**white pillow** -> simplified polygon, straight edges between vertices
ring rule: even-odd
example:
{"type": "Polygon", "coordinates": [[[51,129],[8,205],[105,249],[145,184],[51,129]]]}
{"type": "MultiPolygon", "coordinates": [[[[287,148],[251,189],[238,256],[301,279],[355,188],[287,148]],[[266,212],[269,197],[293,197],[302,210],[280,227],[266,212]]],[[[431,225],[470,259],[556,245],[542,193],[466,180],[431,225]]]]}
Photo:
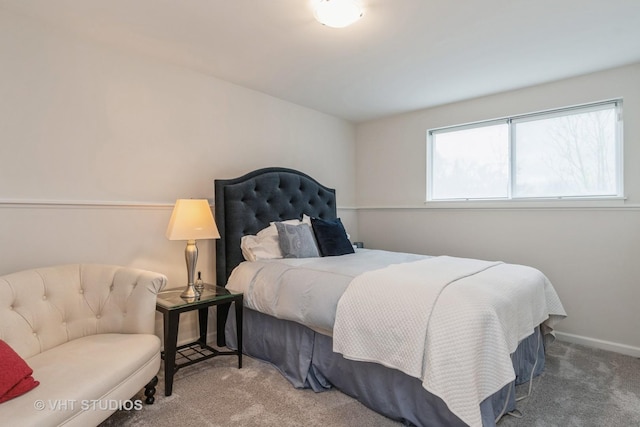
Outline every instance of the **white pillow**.
{"type": "Polygon", "coordinates": [[[277,234],[275,238],[268,236],[260,238],[256,235],[248,235],[241,238],[241,250],[244,258],[248,261],[255,261],[263,259],[268,259],[283,258],[282,254],[280,250],[277,234]]]}
{"type": "MultiPolygon", "coordinates": [[[[271,222],[269,226],[261,230],[255,235],[246,235],[241,238],[241,250],[244,258],[248,261],[254,261],[268,259],[275,259],[284,258],[280,248],[278,232],[274,222],[271,222]]],[[[297,225],[304,223],[311,225],[310,216],[304,215],[302,221],[295,219],[282,221],[284,224],[297,225]]]]}

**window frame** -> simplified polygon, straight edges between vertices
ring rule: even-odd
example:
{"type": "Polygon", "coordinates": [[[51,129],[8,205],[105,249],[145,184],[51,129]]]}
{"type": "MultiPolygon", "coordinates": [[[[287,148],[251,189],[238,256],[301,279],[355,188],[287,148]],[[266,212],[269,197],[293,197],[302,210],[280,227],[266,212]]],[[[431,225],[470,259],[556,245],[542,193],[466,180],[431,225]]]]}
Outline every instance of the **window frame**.
{"type": "Polygon", "coordinates": [[[623,114],[623,98],[615,98],[606,100],[552,109],[503,117],[499,118],[429,129],[427,130],[426,153],[426,204],[443,204],[452,203],[458,205],[467,202],[475,206],[484,202],[494,203],[503,202],[511,205],[520,202],[540,202],[601,201],[624,200],[624,195],[623,114]],[[515,151],[516,144],[515,135],[517,124],[541,119],[560,117],[577,113],[586,113],[606,109],[613,106],[616,119],[615,136],[616,194],[612,195],[541,196],[537,197],[514,197],[514,188],[516,181],[514,174],[516,158],[515,151]],[[433,134],[465,130],[506,123],[508,127],[508,188],[506,197],[492,198],[433,198],[433,159],[433,134]]]}

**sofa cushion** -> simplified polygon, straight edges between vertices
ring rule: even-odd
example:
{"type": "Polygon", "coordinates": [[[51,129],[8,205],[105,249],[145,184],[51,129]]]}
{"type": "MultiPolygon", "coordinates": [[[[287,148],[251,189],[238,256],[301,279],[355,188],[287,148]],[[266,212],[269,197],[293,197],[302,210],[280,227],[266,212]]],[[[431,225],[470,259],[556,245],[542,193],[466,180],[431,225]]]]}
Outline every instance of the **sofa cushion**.
{"type": "Polygon", "coordinates": [[[2,404],[4,422],[8,425],[30,426],[57,425],[65,422],[65,426],[74,425],[73,419],[77,419],[77,425],[98,424],[118,409],[117,404],[126,401],[136,394],[144,384],[158,372],[160,365],[160,340],[157,336],[149,334],[100,334],[79,338],[60,345],[25,360],[33,369],[34,375],[40,382],[40,386],[18,399],[13,399],[2,404]],[[37,404],[43,404],[43,409],[37,408],[37,404]]]}

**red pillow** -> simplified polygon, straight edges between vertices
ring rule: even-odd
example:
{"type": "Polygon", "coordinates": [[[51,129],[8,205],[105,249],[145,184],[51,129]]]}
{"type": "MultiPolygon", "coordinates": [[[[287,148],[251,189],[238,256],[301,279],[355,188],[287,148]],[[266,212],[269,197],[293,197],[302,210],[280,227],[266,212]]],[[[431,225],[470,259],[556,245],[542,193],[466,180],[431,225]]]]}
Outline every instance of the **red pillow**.
{"type": "Polygon", "coordinates": [[[0,403],[4,402],[27,392],[39,385],[39,382],[34,380],[32,376],[33,371],[21,357],[5,342],[0,339],[0,403]]]}

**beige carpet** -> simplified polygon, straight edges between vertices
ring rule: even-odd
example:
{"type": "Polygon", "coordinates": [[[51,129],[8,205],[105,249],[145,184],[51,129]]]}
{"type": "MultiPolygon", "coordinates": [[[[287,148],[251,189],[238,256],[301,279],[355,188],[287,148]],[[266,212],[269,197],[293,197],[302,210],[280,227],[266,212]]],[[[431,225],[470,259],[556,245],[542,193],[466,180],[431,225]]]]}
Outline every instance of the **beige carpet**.
{"type": "MultiPolygon", "coordinates": [[[[144,405],[141,411],[119,411],[103,423],[100,427],[131,426],[280,426],[354,426],[397,426],[402,425],[370,410],[351,398],[335,390],[321,393],[293,388],[274,367],[245,356],[243,369],[237,369],[237,357],[218,357],[181,370],[176,374],[173,396],[164,397],[163,379],[161,375],[155,405],[144,405]]],[[[499,422],[498,427],[552,427],[640,427],[640,359],[556,341],[548,348],[546,372],[534,381],[533,394],[518,405],[523,414],[521,420],[508,416],[499,422]]],[[[526,387],[519,387],[518,395],[526,394],[526,387]]],[[[143,399],[142,392],[135,399],[143,399]]]]}
{"type": "MultiPolygon", "coordinates": [[[[517,403],[523,415],[521,419],[507,416],[499,423],[499,427],[634,427],[640,427],[640,359],[601,350],[556,341],[547,348],[547,359],[544,373],[534,380],[534,387],[530,397],[517,403]]],[[[517,395],[527,395],[528,385],[518,387],[517,395]]]]}
{"type": "MultiPolygon", "coordinates": [[[[102,427],[139,426],[225,426],[292,426],[396,426],[400,424],[367,409],[358,402],[336,390],[320,393],[307,389],[303,390],[295,389],[272,365],[244,356],[242,369],[237,369],[237,357],[220,356],[198,364],[179,370],[175,377],[172,396],[164,397],[164,383],[161,375],[157,389],[156,402],[152,405],[145,405],[141,411],[119,411],[103,423],[102,427]]],[[[144,400],[141,392],[136,398],[144,400]]]]}

